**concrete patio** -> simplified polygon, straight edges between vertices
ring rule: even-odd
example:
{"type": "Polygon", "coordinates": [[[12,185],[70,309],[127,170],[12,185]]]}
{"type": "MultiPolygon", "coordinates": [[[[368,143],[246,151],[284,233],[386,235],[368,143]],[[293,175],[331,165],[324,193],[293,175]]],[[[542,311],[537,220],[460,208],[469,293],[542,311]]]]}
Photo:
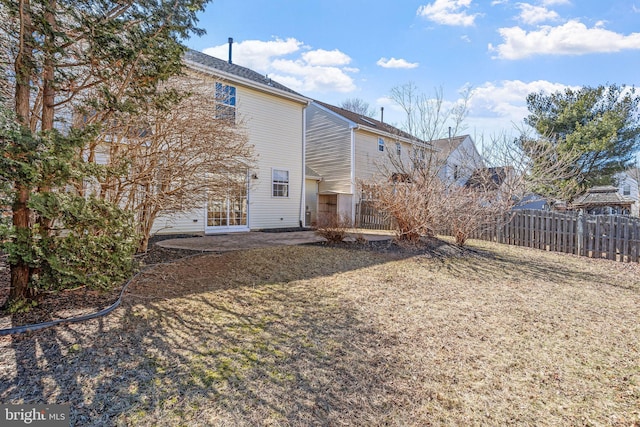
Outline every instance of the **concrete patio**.
{"type": "MultiPolygon", "coordinates": [[[[297,245],[321,242],[325,241],[324,237],[319,236],[313,231],[293,231],[289,232],[244,232],[230,233],[184,238],[168,239],[155,243],[159,246],[167,248],[217,252],[223,252],[258,248],[283,245],[297,245]]],[[[344,241],[354,241],[359,235],[369,241],[389,240],[394,236],[390,233],[373,230],[354,230],[344,241]]]]}

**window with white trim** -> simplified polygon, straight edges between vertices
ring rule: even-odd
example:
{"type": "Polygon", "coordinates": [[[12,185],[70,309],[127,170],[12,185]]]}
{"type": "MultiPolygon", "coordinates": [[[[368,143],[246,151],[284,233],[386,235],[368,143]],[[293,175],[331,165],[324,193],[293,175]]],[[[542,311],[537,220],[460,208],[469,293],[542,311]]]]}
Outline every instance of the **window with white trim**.
{"type": "Polygon", "coordinates": [[[272,172],[272,197],[289,197],[289,170],[273,169],[272,172]]]}
{"type": "Polygon", "coordinates": [[[216,119],[220,119],[227,120],[235,124],[236,114],[236,87],[217,82],[215,83],[216,119]]]}
{"type": "Polygon", "coordinates": [[[401,156],[401,145],[400,143],[396,143],[396,152],[397,156],[401,156]]]}
{"type": "Polygon", "coordinates": [[[630,196],[631,192],[631,188],[630,184],[625,184],[623,187],[623,195],[626,196],[630,196]]]}
{"type": "Polygon", "coordinates": [[[384,152],[385,143],[384,142],[383,138],[378,138],[378,151],[383,152],[384,152]]]}

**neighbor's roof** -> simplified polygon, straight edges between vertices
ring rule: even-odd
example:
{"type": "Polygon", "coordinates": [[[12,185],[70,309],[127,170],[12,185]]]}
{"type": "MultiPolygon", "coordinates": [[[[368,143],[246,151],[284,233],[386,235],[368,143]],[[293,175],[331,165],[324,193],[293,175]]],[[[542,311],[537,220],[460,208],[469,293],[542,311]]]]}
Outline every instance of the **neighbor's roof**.
{"type": "Polygon", "coordinates": [[[576,198],[572,204],[574,207],[595,206],[630,206],[634,201],[619,194],[617,188],[613,186],[597,186],[591,188],[584,194],[576,198]]]}
{"type": "Polygon", "coordinates": [[[314,100],[315,103],[337,114],[358,125],[378,130],[385,133],[400,136],[400,137],[419,142],[429,146],[428,142],[423,141],[412,135],[393,126],[375,119],[358,114],[343,108],[331,105],[320,101],[314,100]]]}
{"type": "Polygon", "coordinates": [[[304,98],[304,96],[271,79],[267,76],[259,73],[248,68],[231,63],[191,49],[188,49],[185,53],[184,58],[186,61],[195,63],[202,66],[218,70],[224,73],[246,79],[258,84],[263,85],[296,95],[304,98]]]}
{"type": "Polygon", "coordinates": [[[430,143],[438,150],[438,157],[443,161],[445,161],[453,151],[459,147],[462,142],[470,135],[463,135],[450,138],[445,138],[434,140],[430,143]]]}

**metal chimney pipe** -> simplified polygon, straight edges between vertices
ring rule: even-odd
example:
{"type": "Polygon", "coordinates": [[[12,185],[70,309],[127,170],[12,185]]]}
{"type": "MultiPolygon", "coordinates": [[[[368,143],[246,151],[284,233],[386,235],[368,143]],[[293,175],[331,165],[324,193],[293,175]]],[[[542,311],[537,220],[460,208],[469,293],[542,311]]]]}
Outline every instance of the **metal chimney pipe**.
{"type": "Polygon", "coordinates": [[[380,107],[381,111],[381,116],[380,120],[383,124],[384,122],[384,107],[380,107]]]}
{"type": "Polygon", "coordinates": [[[228,63],[231,64],[232,64],[232,50],[233,38],[229,37],[228,39],[229,49],[228,63]]]}

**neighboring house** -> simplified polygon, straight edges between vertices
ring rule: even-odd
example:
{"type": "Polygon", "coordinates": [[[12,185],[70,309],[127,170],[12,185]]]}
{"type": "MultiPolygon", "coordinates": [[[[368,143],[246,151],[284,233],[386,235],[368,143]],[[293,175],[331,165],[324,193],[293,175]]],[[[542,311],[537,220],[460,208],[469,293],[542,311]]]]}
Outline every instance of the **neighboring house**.
{"type": "Polygon", "coordinates": [[[464,135],[454,137],[435,140],[430,142],[436,151],[435,158],[437,165],[440,169],[439,176],[444,182],[454,182],[461,186],[465,184],[475,171],[486,167],[483,159],[478,151],[472,138],[468,135],[464,135]]]}
{"type": "Polygon", "coordinates": [[[629,198],[620,194],[615,186],[596,186],[591,188],[585,193],[574,200],[570,208],[573,210],[579,210],[589,214],[598,215],[608,214],[629,215],[631,212],[631,207],[634,201],[629,198]]]}
{"type": "Polygon", "coordinates": [[[511,210],[542,210],[549,211],[551,210],[551,206],[548,200],[543,196],[535,194],[527,194],[518,201],[516,203],[511,210]]]}
{"type": "Polygon", "coordinates": [[[640,170],[637,168],[632,168],[630,170],[616,174],[614,178],[619,194],[622,196],[632,200],[634,202],[631,206],[630,214],[633,216],[640,216],[639,201],[639,194],[638,183],[640,170]]]}
{"type": "Polygon", "coordinates": [[[353,220],[355,216],[355,207],[360,198],[358,194],[358,182],[374,179],[390,179],[390,175],[383,178],[384,172],[381,167],[388,159],[390,155],[395,156],[407,164],[418,159],[424,160],[431,149],[429,145],[392,126],[372,118],[366,117],[348,110],[314,100],[306,110],[306,165],[313,170],[313,178],[322,178],[318,181],[317,198],[314,202],[312,195],[307,192],[307,203],[313,224],[320,214],[330,214],[347,215],[353,220]]]}
{"type": "Polygon", "coordinates": [[[262,229],[299,227],[305,220],[304,162],[305,110],[310,100],[263,75],[241,66],[194,51],[190,49],[183,58],[188,70],[210,80],[212,87],[224,93],[226,99],[223,112],[226,117],[242,119],[249,141],[253,145],[256,161],[252,168],[227,179],[230,184],[226,196],[210,199],[206,206],[196,206],[180,214],[157,218],[152,231],[157,234],[180,233],[213,233],[262,229]]]}
{"type": "Polygon", "coordinates": [[[513,175],[512,168],[504,167],[491,167],[487,168],[479,168],[473,171],[473,172],[466,181],[464,185],[466,187],[486,191],[498,191],[509,184],[510,178],[513,175]]]}

